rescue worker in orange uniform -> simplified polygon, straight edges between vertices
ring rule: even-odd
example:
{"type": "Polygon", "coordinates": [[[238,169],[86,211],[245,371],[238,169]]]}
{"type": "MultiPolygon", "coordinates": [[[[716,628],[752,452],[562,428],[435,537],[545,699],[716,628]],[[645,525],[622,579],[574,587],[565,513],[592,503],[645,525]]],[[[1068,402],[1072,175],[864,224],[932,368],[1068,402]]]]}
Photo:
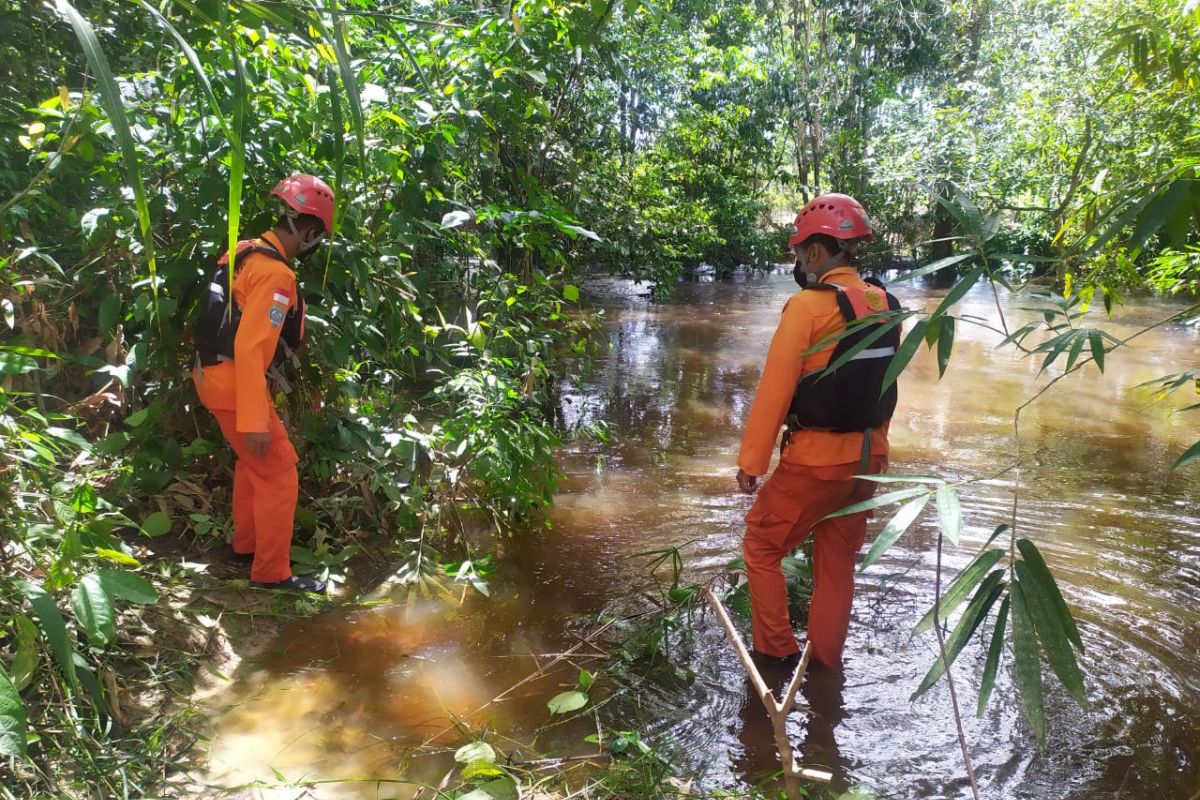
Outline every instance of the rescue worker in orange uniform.
{"type": "Polygon", "coordinates": [[[852,476],[886,471],[888,464],[888,421],[895,406],[895,385],[880,397],[882,377],[899,341],[898,326],[831,375],[822,375],[840,344],[834,343],[810,353],[816,343],[847,330],[847,321],[900,308],[879,284],[865,283],[853,265],[858,243],[871,239],[871,227],[862,205],[846,195],[827,194],[810,201],[795,218],[796,233],[789,241],[797,258],[796,281],[809,287],[788,299],[775,333],[745,429],[738,462],[737,482],[742,493],[754,494],[759,476],[767,474],[782,424],[787,423],[779,464],[759,492],[747,516],[743,547],[751,594],[754,655],[760,664],[795,667],[800,649],[791,626],[781,560],[812,535],[813,586],[807,635],[814,663],[840,671],[853,600],[855,556],[865,540],[867,512],[825,519],[831,513],[872,496],[875,484],[852,476]]]}
{"type": "Polygon", "coordinates": [[[280,218],[276,225],[258,239],[240,242],[236,253],[231,306],[228,301],[228,253],[221,258],[197,332],[198,363],[192,375],[201,402],[213,414],[237,457],[233,491],[233,554],[236,560],[251,561],[251,580],[260,587],[324,593],[325,583],[291,573],[290,550],[298,492],[297,456],[271,398],[266,373],[272,363],[282,361],[283,343],[295,348],[303,336],[304,305],[292,263],[310,254],[330,234],[333,225],[334,195],[328,184],[313,176],[296,173],[280,182],[270,194],[280,200],[280,218]]]}

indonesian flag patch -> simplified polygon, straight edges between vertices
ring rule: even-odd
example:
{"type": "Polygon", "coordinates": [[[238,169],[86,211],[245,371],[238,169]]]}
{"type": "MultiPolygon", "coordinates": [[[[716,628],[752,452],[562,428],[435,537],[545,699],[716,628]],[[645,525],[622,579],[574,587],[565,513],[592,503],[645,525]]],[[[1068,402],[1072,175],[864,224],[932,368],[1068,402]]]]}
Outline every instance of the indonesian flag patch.
{"type": "Polygon", "coordinates": [[[287,288],[279,287],[274,290],[273,298],[273,302],[278,304],[285,305],[285,306],[290,304],[290,292],[287,288]]]}

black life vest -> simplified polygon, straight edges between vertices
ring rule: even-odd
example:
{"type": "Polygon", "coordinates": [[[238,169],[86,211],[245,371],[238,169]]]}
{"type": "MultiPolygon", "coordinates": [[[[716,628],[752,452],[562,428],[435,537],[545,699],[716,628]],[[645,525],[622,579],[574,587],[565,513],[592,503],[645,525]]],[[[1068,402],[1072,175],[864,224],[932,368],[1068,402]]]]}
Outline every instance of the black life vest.
{"type": "MultiPolygon", "coordinates": [[[[884,377],[900,343],[900,326],[896,325],[830,374],[822,368],[800,376],[787,416],[788,433],[807,428],[844,432],[860,432],[878,428],[893,415],[898,397],[896,383],[881,393],[884,377]]],[[[857,287],[823,283],[808,285],[807,290],[836,292],[839,310],[848,325],[863,317],[901,309],[900,303],[877,279],[867,277],[866,281],[880,291],[874,292],[857,287]]],[[[864,325],[838,340],[829,362],[833,363],[856,344],[877,330],[884,321],[864,325]]]]}
{"type": "MultiPolygon", "coordinates": [[[[217,268],[213,274],[194,333],[198,358],[202,366],[211,366],[221,362],[233,360],[235,338],[243,313],[231,295],[227,253],[219,259],[217,268]]],[[[298,348],[303,337],[303,324],[305,305],[302,294],[297,286],[297,302],[294,308],[289,309],[282,324],[280,336],[271,365],[281,365],[292,350],[298,348]]],[[[288,262],[275,248],[258,240],[244,240],[238,244],[234,262],[234,275],[239,272],[246,257],[253,253],[260,253],[290,266],[288,262]]]]}

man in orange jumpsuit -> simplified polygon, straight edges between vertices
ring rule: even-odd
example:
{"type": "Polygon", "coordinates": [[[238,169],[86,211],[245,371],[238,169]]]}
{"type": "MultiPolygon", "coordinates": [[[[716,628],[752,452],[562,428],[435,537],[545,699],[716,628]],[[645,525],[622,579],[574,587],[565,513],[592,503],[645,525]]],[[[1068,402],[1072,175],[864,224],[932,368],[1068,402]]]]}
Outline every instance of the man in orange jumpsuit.
{"type": "MultiPolygon", "coordinates": [[[[759,492],[748,515],[743,547],[751,595],[754,652],[759,663],[795,666],[800,651],[789,620],[786,586],[780,560],[813,535],[813,586],[807,635],[815,663],[839,670],[853,601],[855,556],[865,540],[867,512],[826,519],[826,515],[872,496],[875,484],[851,476],[886,471],[888,447],[886,418],[849,432],[842,426],[801,424],[794,417],[794,398],[832,386],[832,377],[797,387],[802,376],[817,376],[829,365],[835,344],[810,354],[813,344],[845,330],[846,318],[840,309],[841,295],[851,299],[862,317],[889,308],[889,298],[882,288],[862,281],[852,263],[858,243],[872,237],[863,206],[845,195],[830,194],[813,199],[796,218],[797,233],[790,240],[797,257],[797,281],[819,285],[793,295],[785,304],[746,425],[738,462],[738,486],[746,495],[755,493],[758,478],[767,472],[781,427],[788,418],[788,431],[777,468],[759,492]]],[[[861,388],[869,406],[876,406],[881,380],[861,388]]],[[[885,370],[895,347],[870,349],[871,357],[880,359],[885,370]]],[[[891,391],[891,408],[871,412],[890,418],[896,395],[891,391]]]]}
{"type": "MultiPolygon", "coordinates": [[[[214,416],[237,457],[233,488],[234,557],[252,561],[251,580],[264,588],[324,592],[322,581],[291,574],[290,550],[298,492],[297,455],[273,404],[266,378],[266,371],[276,359],[282,331],[295,330],[293,347],[303,335],[303,303],[291,262],[308,254],[329,235],[333,224],[334,194],[321,179],[299,173],[281,181],[270,194],[281,201],[279,222],[259,239],[239,242],[232,291],[233,308],[226,306],[223,265],[210,288],[209,307],[216,310],[205,330],[197,329],[199,364],[192,375],[201,402],[214,416]]],[[[228,253],[219,263],[228,264],[228,253]]]]}

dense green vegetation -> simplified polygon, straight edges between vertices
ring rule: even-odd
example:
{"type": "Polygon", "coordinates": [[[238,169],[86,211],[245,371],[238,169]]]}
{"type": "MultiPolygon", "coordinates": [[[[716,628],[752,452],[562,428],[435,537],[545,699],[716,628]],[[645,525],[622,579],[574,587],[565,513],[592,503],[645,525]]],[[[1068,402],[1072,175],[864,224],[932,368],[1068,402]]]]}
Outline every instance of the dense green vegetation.
{"type": "MultiPolygon", "coordinates": [[[[6,796],[35,791],[143,795],[170,757],[136,720],[114,725],[113,679],[139,608],[154,606],[165,587],[204,580],[155,563],[156,542],[170,540],[195,557],[222,544],[229,529],[228,457],[215,424],[198,410],[189,377],[191,323],[214,260],[241,233],[257,234],[272,222],[271,185],[296,169],[324,175],[340,197],[334,241],[300,276],[310,303],[310,343],[278,389],[301,459],[300,557],[315,571],[336,573],[364,529],[388,539],[408,581],[445,580],[438,552],[457,553],[462,530],[483,523],[504,537],[537,525],[557,482],[553,451],[567,437],[605,435],[561,426],[559,392],[594,356],[596,317],[579,304],[590,275],[611,271],[646,281],[663,298],[684,273],[708,266],[721,275],[778,261],[789,212],[819,191],[852,192],[871,210],[880,234],[868,257],[875,266],[930,262],[978,281],[1015,282],[1044,274],[1069,297],[1049,344],[1028,348],[1074,368],[1085,346],[1101,366],[1109,342],[1076,324],[1070,312],[1136,289],[1193,295],[1200,287],[1200,3],[1175,0],[908,0],[609,0],[484,3],[83,0],[0,0],[0,655],[0,751],[6,796]]],[[[905,345],[910,356],[924,335],[950,355],[953,303],[924,319],[905,345]]],[[[1002,594],[997,578],[979,604],[984,616],[1002,594]]],[[[1191,384],[1188,371],[1163,382],[1167,390],[1191,384]]],[[[1060,652],[1054,670],[1075,668],[1060,652]]],[[[1038,646],[1026,627],[1020,647],[1038,646]]]]}

